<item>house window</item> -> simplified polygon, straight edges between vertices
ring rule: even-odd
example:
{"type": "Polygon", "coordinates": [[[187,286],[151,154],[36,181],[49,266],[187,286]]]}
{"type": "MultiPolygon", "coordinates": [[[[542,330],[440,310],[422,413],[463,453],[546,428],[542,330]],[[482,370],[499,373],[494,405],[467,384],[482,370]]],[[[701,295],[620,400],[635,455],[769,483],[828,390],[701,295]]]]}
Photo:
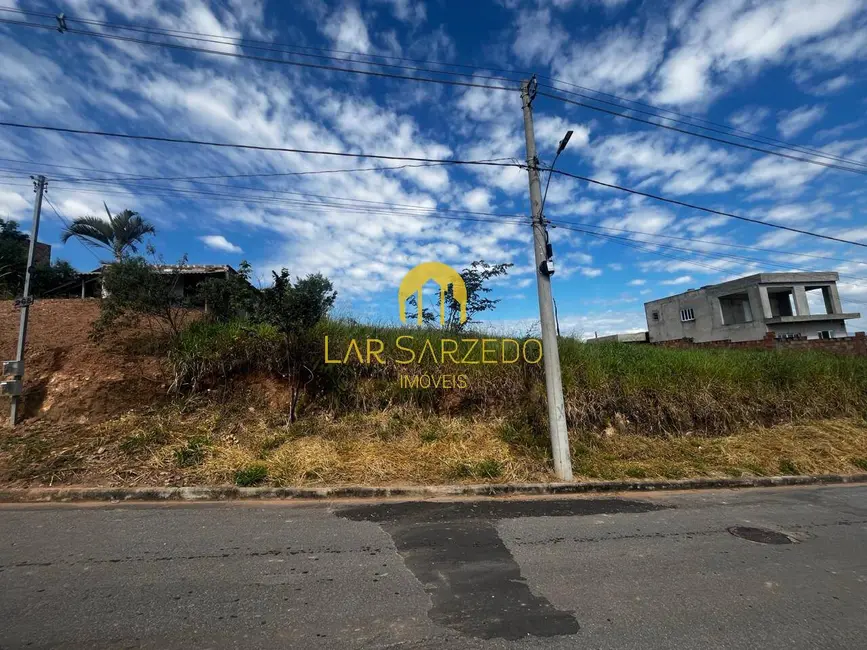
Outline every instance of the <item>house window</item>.
{"type": "Polygon", "coordinates": [[[682,309],[680,313],[682,322],[687,322],[696,320],[695,319],[694,311],[692,308],[682,309]]]}
{"type": "Polygon", "coordinates": [[[819,339],[830,339],[834,338],[834,334],[833,331],[829,330],[825,330],[823,331],[819,331],[818,334],[819,339]]]}
{"type": "Polygon", "coordinates": [[[652,320],[655,321],[659,321],[659,312],[657,311],[653,311],[652,314],[652,320]]]}

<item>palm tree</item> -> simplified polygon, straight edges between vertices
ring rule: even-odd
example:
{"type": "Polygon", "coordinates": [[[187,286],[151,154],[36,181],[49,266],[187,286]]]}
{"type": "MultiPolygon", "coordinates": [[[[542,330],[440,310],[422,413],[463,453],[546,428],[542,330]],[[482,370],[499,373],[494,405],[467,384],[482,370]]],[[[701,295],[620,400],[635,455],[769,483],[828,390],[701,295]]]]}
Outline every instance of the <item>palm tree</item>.
{"type": "Polygon", "coordinates": [[[155,233],[155,227],[136,212],[128,209],[112,216],[106,205],[107,221],[99,217],[91,216],[84,216],[76,218],[63,232],[60,239],[65,244],[71,237],[76,237],[87,245],[103,247],[111,251],[116,261],[120,261],[128,251],[137,252],[137,244],[141,243],[146,235],[155,233]]]}

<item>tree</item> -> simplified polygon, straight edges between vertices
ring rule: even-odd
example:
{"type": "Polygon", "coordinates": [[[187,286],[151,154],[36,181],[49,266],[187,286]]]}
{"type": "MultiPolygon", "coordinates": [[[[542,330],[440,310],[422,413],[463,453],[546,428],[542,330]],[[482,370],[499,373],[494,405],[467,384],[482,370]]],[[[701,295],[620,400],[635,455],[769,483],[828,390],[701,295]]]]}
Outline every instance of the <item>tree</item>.
{"type": "Polygon", "coordinates": [[[17,296],[21,291],[26,268],[28,236],[20,231],[18,222],[13,220],[5,220],[0,217],[0,297],[8,298],[17,296]]]}
{"type": "Polygon", "coordinates": [[[117,323],[126,320],[142,318],[173,336],[177,336],[184,325],[188,304],[177,290],[181,271],[186,263],[186,257],[168,273],[161,272],[157,266],[140,257],[127,257],[113,264],[105,266],[102,275],[102,283],[107,295],[100,303],[101,315],[94,326],[94,335],[105,332],[117,323]]]}
{"type": "Polygon", "coordinates": [[[78,277],[78,273],[67,260],[58,259],[50,264],[44,264],[36,266],[32,275],[32,292],[34,296],[56,297],[63,294],[56,291],[65,287],[67,291],[78,291],[80,287],[76,287],[73,283],[78,277]]]}
{"type": "Polygon", "coordinates": [[[78,237],[87,245],[102,247],[111,251],[116,261],[120,261],[130,252],[137,253],[137,245],[142,243],[146,235],[153,235],[156,231],[153,225],[141,217],[138,213],[128,209],[112,216],[106,205],[107,221],[99,217],[89,215],[76,218],[62,233],[61,239],[64,244],[72,237],[78,237]]]}
{"type": "Polygon", "coordinates": [[[262,290],[256,318],[277,328],[283,336],[287,378],[291,387],[289,420],[294,422],[297,417],[297,406],[302,390],[314,378],[313,369],[320,358],[320,348],[312,332],[313,328],[327,316],[337,297],[331,282],[321,274],[313,274],[292,283],[288,272],[285,268],[279,273],[273,272],[274,284],[262,290]]]}
{"type": "Polygon", "coordinates": [[[245,259],[239,266],[237,275],[230,275],[226,278],[210,278],[200,283],[196,289],[198,305],[205,306],[211,319],[220,322],[227,322],[237,319],[249,318],[257,312],[260,293],[251,283],[252,267],[245,259]]]}
{"type": "MultiPolygon", "coordinates": [[[[0,219],[0,298],[12,298],[22,295],[26,274],[29,239],[28,235],[20,231],[17,221],[0,219]]],[[[53,263],[36,265],[31,276],[31,293],[35,296],[52,295],[55,290],[71,283],[77,278],[77,271],[65,260],[58,260],[53,263]]]]}
{"type": "MultiPolygon", "coordinates": [[[[467,290],[466,319],[464,323],[460,323],[460,303],[455,299],[452,285],[445,291],[445,299],[446,303],[444,329],[459,332],[464,330],[468,325],[478,322],[473,316],[495,309],[500,300],[487,298],[486,294],[490,293],[491,288],[485,284],[493,278],[507,275],[508,269],[512,267],[512,263],[491,265],[482,260],[477,260],[460,272],[467,290]]],[[[428,325],[434,324],[439,317],[427,308],[422,308],[422,320],[428,325]]],[[[408,301],[413,306],[417,306],[416,296],[411,296],[408,301]]],[[[417,318],[417,313],[408,314],[407,318],[417,318]]]]}

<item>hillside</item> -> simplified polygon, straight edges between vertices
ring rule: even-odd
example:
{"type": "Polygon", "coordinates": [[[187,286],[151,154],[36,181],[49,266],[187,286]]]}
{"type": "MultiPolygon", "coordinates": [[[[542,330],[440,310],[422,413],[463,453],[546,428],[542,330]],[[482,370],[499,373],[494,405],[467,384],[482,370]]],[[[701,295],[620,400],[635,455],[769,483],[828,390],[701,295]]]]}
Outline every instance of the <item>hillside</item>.
{"type": "MultiPolygon", "coordinates": [[[[408,368],[394,364],[321,364],[302,398],[297,422],[290,421],[287,408],[289,391],[268,331],[237,324],[192,326],[174,344],[140,326],[94,341],[89,335],[100,304],[92,300],[44,300],[33,306],[27,355],[25,422],[15,429],[0,429],[0,485],[187,485],[220,483],[289,485],[426,483],[551,480],[541,369],[524,363],[462,366],[468,385],[462,389],[400,389],[399,378],[408,368]],[[185,377],[181,393],[169,390],[178,377],[185,377]]],[[[560,344],[574,471],[579,478],[669,478],[867,471],[867,360],[819,353],[748,350],[681,350],[619,344],[589,345],[566,339],[560,344]]],[[[317,340],[328,334],[333,350],[345,350],[351,338],[443,337],[438,331],[395,329],[327,321],[314,333],[317,340]]],[[[14,355],[18,315],[7,301],[0,304],[0,352],[8,359],[14,355]]],[[[438,368],[426,359],[413,373],[436,373],[438,368]]]]}
{"type": "MultiPolygon", "coordinates": [[[[30,311],[27,346],[25,352],[26,373],[24,407],[24,417],[29,420],[46,418],[57,422],[99,422],[108,417],[132,408],[149,404],[165,396],[166,386],[159,358],[134,351],[143,333],[134,331],[108,345],[89,339],[91,326],[99,312],[98,300],[36,300],[30,311]]],[[[0,355],[5,360],[14,359],[17,342],[20,314],[11,301],[0,301],[0,355]]]]}

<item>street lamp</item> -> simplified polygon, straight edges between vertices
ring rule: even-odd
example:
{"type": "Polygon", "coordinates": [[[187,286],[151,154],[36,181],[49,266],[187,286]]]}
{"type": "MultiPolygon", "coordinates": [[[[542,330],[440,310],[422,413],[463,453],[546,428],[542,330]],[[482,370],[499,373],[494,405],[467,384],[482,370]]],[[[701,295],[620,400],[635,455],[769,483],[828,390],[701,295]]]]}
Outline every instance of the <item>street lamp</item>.
{"type": "MultiPolygon", "coordinates": [[[[559,156],[566,148],[573,134],[573,130],[568,130],[559,143],[555,156],[549,169],[549,173],[543,198],[540,213],[540,217],[544,230],[546,251],[545,252],[546,258],[540,269],[544,273],[550,277],[554,272],[553,249],[549,241],[547,228],[544,221],[544,207],[554,167],[559,156]]],[[[554,307],[557,336],[560,337],[559,317],[557,311],[556,300],[552,296],[552,300],[554,307]]]]}
{"type": "Polygon", "coordinates": [[[547,257],[540,267],[540,271],[549,276],[554,274],[553,252],[552,247],[548,240],[548,234],[544,219],[544,208],[555,164],[559,156],[565,149],[573,134],[573,130],[568,130],[559,143],[555,156],[549,169],[549,173],[541,205],[540,213],[540,217],[544,230],[546,246],[545,256],[547,257]]]}

